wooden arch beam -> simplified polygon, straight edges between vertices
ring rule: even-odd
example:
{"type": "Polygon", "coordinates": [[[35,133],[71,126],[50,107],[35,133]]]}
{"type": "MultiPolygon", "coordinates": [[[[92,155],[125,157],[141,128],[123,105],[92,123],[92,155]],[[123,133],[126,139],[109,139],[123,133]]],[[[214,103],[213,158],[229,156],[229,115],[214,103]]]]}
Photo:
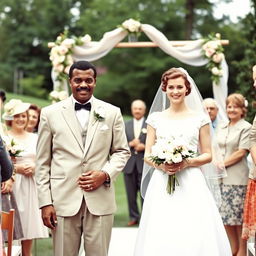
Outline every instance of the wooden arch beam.
{"type": "MultiPolygon", "coordinates": [[[[158,47],[158,45],[152,42],[120,42],[114,47],[117,48],[147,48],[158,47]]],[[[180,46],[184,46],[189,43],[194,41],[192,40],[188,40],[184,41],[169,41],[172,46],[176,47],[180,46]]],[[[221,44],[224,46],[229,44],[229,40],[221,40],[221,44]]]]}

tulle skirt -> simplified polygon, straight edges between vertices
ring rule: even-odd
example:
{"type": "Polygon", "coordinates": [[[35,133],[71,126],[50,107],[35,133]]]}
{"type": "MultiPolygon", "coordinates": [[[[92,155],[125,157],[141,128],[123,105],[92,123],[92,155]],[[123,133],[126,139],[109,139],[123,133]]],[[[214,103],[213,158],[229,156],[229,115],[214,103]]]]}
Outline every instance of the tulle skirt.
{"type": "Polygon", "coordinates": [[[227,256],[232,255],[229,243],[221,218],[214,200],[206,184],[204,177],[199,168],[188,168],[177,174],[179,185],[171,196],[166,190],[168,176],[161,171],[155,170],[150,182],[145,198],[140,225],[135,247],[134,256],[207,256],[227,256]]]}

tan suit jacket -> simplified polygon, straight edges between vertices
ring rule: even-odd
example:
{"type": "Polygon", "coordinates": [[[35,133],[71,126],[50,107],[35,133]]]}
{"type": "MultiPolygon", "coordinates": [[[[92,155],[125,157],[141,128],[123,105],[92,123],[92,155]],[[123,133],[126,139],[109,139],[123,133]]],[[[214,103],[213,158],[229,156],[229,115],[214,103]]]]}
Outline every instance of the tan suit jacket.
{"type": "Polygon", "coordinates": [[[89,212],[95,215],[103,215],[112,214],[116,210],[114,186],[106,187],[103,185],[91,192],[86,192],[80,189],[77,184],[78,177],[83,173],[90,170],[105,170],[110,176],[112,183],[122,170],[126,163],[130,155],[125,134],[123,119],[119,108],[95,98],[92,99],[92,108],[90,114],[85,146],[83,146],[81,130],[75,113],[72,98],[68,99],[44,108],[41,113],[37,151],[36,175],[39,197],[39,201],[40,207],[53,204],[58,216],[74,216],[79,210],[84,196],[89,212]],[[104,120],[96,120],[94,112],[103,107],[105,116],[104,120]]]}
{"type": "MultiPolygon", "coordinates": [[[[239,120],[234,126],[228,126],[228,123],[219,125],[217,131],[217,140],[219,145],[220,151],[224,159],[228,158],[231,154],[240,149],[244,149],[249,150],[249,135],[251,124],[243,119],[239,120]]],[[[227,173],[227,177],[222,179],[223,184],[230,185],[247,185],[248,179],[249,169],[247,163],[247,156],[244,156],[240,161],[226,168],[227,173]]]]}

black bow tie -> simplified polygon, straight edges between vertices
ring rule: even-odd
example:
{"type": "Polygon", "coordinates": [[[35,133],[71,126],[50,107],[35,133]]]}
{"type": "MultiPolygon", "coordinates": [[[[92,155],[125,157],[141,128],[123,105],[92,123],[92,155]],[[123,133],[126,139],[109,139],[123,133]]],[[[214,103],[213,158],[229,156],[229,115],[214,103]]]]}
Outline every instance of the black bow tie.
{"type": "Polygon", "coordinates": [[[83,104],[75,103],[75,111],[83,109],[90,111],[91,109],[91,103],[90,102],[86,104],[83,104]]]}

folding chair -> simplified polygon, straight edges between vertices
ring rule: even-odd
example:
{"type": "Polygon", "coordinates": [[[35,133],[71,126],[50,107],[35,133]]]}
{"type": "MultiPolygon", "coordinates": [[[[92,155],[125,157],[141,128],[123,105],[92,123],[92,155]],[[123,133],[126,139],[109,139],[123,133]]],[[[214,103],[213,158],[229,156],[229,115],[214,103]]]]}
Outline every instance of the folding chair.
{"type": "Polygon", "coordinates": [[[11,208],[9,212],[6,212],[2,211],[1,216],[1,229],[3,230],[7,230],[8,232],[8,239],[7,256],[11,256],[12,252],[13,233],[14,229],[14,218],[15,210],[11,208]]]}

